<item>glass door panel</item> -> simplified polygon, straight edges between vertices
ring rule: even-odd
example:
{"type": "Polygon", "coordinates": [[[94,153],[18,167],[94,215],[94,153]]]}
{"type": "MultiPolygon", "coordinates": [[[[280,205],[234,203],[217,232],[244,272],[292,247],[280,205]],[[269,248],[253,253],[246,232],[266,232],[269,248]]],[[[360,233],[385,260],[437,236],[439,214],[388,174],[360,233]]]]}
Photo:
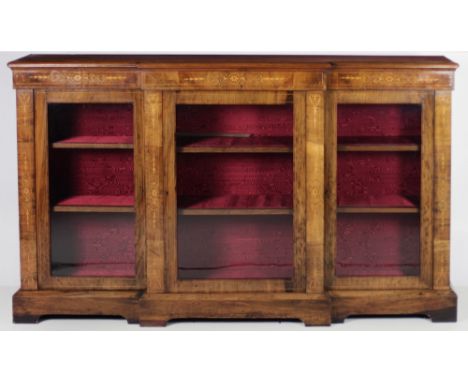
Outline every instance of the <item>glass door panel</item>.
{"type": "Polygon", "coordinates": [[[293,275],[293,121],[293,105],[176,105],[176,165],[178,222],[177,227],[177,251],[178,279],[291,279],[293,275]]]}
{"type": "Polygon", "coordinates": [[[421,224],[421,132],[422,108],[420,104],[368,104],[338,103],[337,108],[336,213],[336,247],[334,274],[336,278],[349,277],[384,277],[419,276],[421,272],[420,238],[421,224]]]}
{"type": "Polygon", "coordinates": [[[50,238],[50,272],[53,277],[135,277],[136,271],[134,185],[134,156],[133,149],[134,113],[132,103],[111,104],[99,103],[50,103],[48,107],[50,238]]]}

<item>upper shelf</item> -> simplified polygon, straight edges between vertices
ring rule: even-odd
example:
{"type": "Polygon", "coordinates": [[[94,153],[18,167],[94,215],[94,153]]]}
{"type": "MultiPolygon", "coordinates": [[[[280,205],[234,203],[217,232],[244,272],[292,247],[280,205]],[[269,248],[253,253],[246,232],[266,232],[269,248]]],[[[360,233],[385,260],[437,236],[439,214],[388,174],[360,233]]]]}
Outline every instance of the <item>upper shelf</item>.
{"type": "Polygon", "coordinates": [[[292,137],[281,137],[253,136],[249,134],[243,135],[178,135],[177,142],[177,152],[186,153],[290,153],[293,151],[292,144],[292,137]]]}
{"type": "Polygon", "coordinates": [[[177,105],[176,114],[177,123],[176,134],[177,151],[184,153],[291,153],[293,144],[293,128],[294,122],[292,105],[251,105],[233,104],[231,105],[177,105]]]}
{"type": "Polygon", "coordinates": [[[379,152],[386,151],[400,151],[407,152],[409,151],[416,152],[420,151],[420,144],[359,144],[338,144],[338,152],[363,151],[375,151],[379,152]]]}
{"type": "Polygon", "coordinates": [[[134,212],[134,197],[130,195],[74,195],[60,201],[53,206],[53,211],[58,212],[134,212]]]}
{"type": "Polygon", "coordinates": [[[133,149],[133,132],[134,128],[133,123],[134,116],[132,103],[108,103],[52,103],[48,105],[48,118],[49,138],[50,146],[57,149],[133,149]]]}
{"type": "Polygon", "coordinates": [[[65,139],[51,143],[53,148],[62,149],[80,148],[117,149],[133,149],[133,137],[129,136],[76,136],[65,139]]]}

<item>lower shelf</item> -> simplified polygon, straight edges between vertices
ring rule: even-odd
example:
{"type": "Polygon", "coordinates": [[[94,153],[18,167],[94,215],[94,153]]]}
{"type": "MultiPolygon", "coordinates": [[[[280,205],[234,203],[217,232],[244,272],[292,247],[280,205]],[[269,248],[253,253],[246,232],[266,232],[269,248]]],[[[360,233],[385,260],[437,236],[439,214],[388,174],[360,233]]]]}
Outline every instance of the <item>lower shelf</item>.
{"type": "Polygon", "coordinates": [[[257,216],[178,216],[178,278],[183,279],[291,279],[293,275],[293,227],[291,215],[257,216]]]}
{"type": "Polygon", "coordinates": [[[104,277],[108,276],[117,277],[133,277],[135,274],[135,263],[124,263],[122,264],[116,263],[82,264],[65,264],[55,263],[52,269],[52,273],[54,276],[73,277],[104,277]]]}
{"type": "Polygon", "coordinates": [[[284,264],[238,264],[232,263],[223,267],[215,268],[206,267],[198,268],[189,268],[179,267],[178,275],[180,279],[287,279],[291,278],[292,272],[292,265],[288,263],[284,264]]]}
{"type": "Polygon", "coordinates": [[[377,214],[361,213],[350,214],[346,213],[337,215],[335,275],[339,277],[368,276],[418,276],[420,272],[420,214],[382,213],[377,214]]]}
{"type": "Polygon", "coordinates": [[[104,277],[116,277],[120,276],[131,277],[135,276],[135,219],[134,214],[124,213],[112,213],[108,214],[94,213],[83,214],[79,213],[51,213],[51,270],[53,276],[83,277],[87,276],[104,277]]]}
{"type": "Polygon", "coordinates": [[[70,137],[53,143],[51,147],[59,149],[84,148],[90,148],[129,149],[133,148],[133,136],[76,136],[74,137],[70,137]]]}
{"type": "Polygon", "coordinates": [[[197,216],[204,215],[210,216],[217,215],[278,215],[293,215],[293,209],[281,208],[273,208],[269,209],[263,208],[251,208],[249,209],[243,208],[186,208],[184,209],[178,209],[178,215],[193,215],[191,216],[199,215],[197,216]]]}
{"type": "Polygon", "coordinates": [[[59,201],[53,208],[53,211],[58,212],[115,212],[134,212],[134,197],[131,195],[75,195],[59,201]]]}

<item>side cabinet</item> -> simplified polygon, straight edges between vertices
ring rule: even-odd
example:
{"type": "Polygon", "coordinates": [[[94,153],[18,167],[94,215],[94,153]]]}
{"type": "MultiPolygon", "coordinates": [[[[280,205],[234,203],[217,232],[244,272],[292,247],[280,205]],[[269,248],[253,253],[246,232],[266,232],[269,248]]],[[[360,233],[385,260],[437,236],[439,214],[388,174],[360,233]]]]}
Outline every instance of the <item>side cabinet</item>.
{"type": "Polygon", "coordinates": [[[171,56],[29,56],[10,64],[17,94],[20,224],[21,287],[13,298],[14,322],[35,322],[47,315],[93,315],[120,316],[143,325],[164,325],[172,319],[299,319],[307,325],[328,325],[354,315],[426,315],[434,321],[456,320],[456,297],[449,284],[450,96],[456,64],[442,57],[387,57],[241,56],[237,57],[171,56]]]}

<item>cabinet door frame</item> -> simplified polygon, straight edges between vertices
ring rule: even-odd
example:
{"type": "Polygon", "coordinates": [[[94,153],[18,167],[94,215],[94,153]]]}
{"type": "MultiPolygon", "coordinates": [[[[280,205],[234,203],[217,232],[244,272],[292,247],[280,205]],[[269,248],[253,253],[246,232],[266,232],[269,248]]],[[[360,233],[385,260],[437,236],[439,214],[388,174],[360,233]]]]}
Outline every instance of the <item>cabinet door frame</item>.
{"type": "Polygon", "coordinates": [[[42,223],[37,226],[38,281],[40,289],[94,290],[99,289],[113,290],[122,289],[132,290],[137,289],[144,289],[146,284],[145,267],[145,213],[144,180],[143,174],[144,168],[144,146],[141,122],[140,121],[142,112],[141,101],[142,97],[140,91],[96,91],[40,90],[35,92],[35,121],[36,175],[37,221],[42,223]],[[135,212],[135,277],[105,277],[53,276],[51,270],[50,210],[49,191],[49,153],[48,130],[48,105],[55,103],[129,103],[133,104],[134,164],[135,212]]]}
{"type": "Polygon", "coordinates": [[[166,288],[168,292],[178,293],[203,292],[304,292],[306,288],[306,241],[305,230],[306,222],[305,207],[306,189],[304,168],[305,164],[305,92],[292,93],[287,91],[163,91],[163,157],[165,161],[164,180],[165,207],[164,211],[165,233],[165,252],[166,288]],[[288,280],[278,279],[255,280],[251,279],[235,280],[224,279],[206,280],[199,279],[189,280],[179,280],[177,276],[178,272],[177,257],[177,206],[176,183],[176,152],[175,141],[176,119],[176,104],[210,104],[214,105],[231,104],[259,104],[272,105],[289,103],[293,101],[294,123],[293,143],[294,147],[293,156],[294,196],[293,207],[294,243],[293,278],[288,280]]]}
{"type": "Polygon", "coordinates": [[[433,230],[433,199],[434,151],[434,93],[430,91],[329,91],[327,100],[326,153],[326,180],[325,203],[326,233],[325,237],[326,255],[326,288],[334,290],[372,289],[428,289],[432,287],[433,271],[432,267],[433,261],[432,234],[433,230]],[[420,214],[420,276],[362,276],[337,277],[335,273],[337,208],[336,203],[337,147],[337,104],[421,104],[421,187],[420,214]]]}

